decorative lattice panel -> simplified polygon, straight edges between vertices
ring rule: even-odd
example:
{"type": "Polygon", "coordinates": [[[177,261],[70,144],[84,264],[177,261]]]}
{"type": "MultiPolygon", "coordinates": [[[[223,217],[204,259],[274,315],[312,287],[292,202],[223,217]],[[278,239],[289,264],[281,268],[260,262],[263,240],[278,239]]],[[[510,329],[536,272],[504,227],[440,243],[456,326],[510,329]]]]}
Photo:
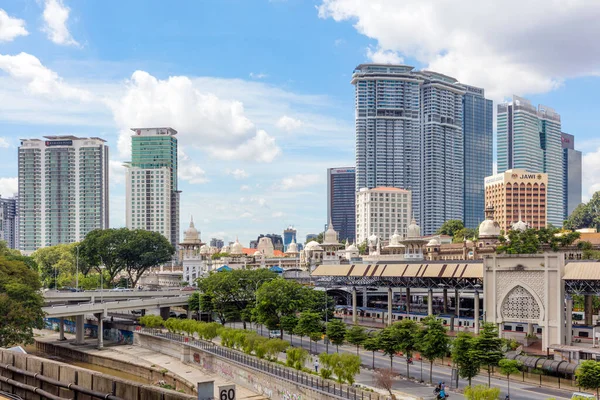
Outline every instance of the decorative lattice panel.
{"type": "Polygon", "coordinates": [[[503,318],[508,319],[531,320],[538,320],[540,317],[540,309],[538,304],[530,292],[521,286],[517,286],[511,290],[505,298],[502,305],[501,312],[503,318]]]}

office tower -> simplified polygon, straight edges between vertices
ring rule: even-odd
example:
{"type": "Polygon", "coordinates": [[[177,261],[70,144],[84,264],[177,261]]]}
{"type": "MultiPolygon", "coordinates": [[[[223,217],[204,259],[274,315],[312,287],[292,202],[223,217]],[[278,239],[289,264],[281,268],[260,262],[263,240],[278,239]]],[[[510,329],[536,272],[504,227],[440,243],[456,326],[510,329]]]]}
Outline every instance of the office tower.
{"type": "Polygon", "coordinates": [[[211,238],[210,242],[210,246],[213,247],[220,249],[223,247],[224,247],[224,241],[221,239],[215,238],[211,238]]]}
{"type": "Polygon", "coordinates": [[[519,221],[523,221],[533,228],[545,227],[547,223],[547,212],[549,199],[547,195],[548,181],[548,174],[542,173],[534,173],[521,169],[511,169],[485,178],[485,196],[486,206],[491,205],[494,209],[494,220],[500,224],[502,230],[507,232],[513,224],[519,221]]]}
{"type": "Polygon", "coordinates": [[[563,155],[563,147],[561,137],[561,124],[560,115],[554,110],[541,104],[536,108],[528,100],[514,95],[512,102],[498,105],[497,121],[498,141],[498,173],[514,168],[524,169],[531,173],[544,173],[548,174],[547,197],[548,201],[547,222],[557,227],[562,226],[564,218],[563,155]]]}
{"type": "Polygon", "coordinates": [[[18,228],[17,199],[13,198],[0,198],[0,240],[4,241],[9,248],[14,249],[18,249],[18,228]]]}
{"type": "Polygon", "coordinates": [[[177,250],[179,241],[179,195],[177,173],[177,131],[168,127],[163,128],[134,128],[132,139],[132,161],[125,164],[127,168],[126,181],[126,223],[128,228],[159,232],[169,240],[177,250]]]}
{"type": "Polygon", "coordinates": [[[296,237],[296,235],[297,231],[291,226],[288,227],[288,228],[284,230],[283,235],[283,241],[284,251],[287,251],[288,245],[292,243],[293,242],[297,242],[296,237]]]}
{"type": "Polygon", "coordinates": [[[306,237],[305,242],[308,243],[310,241],[315,240],[318,236],[318,234],[307,234],[306,237]]]}
{"type": "Polygon", "coordinates": [[[464,207],[464,173],[463,98],[467,90],[453,78],[431,71],[414,71],[414,67],[398,65],[362,64],[355,69],[351,83],[355,85],[356,161],[356,190],[385,186],[411,190],[414,214],[426,235],[434,232],[448,219],[463,219],[464,207]]]}
{"type": "Polygon", "coordinates": [[[407,228],[411,221],[412,209],[412,197],[410,191],[402,189],[386,187],[380,187],[371,189],[361,188],[357,194],[356,221],[356,227],[357,243],[361,244],[367,240],[372,235],[376,235],[380,240],[387,241],[396,231],[402,237],[406,236],[407,228]]]}
{"type": "Polygon", "coordinates": [[[30,253],[41,247],[81,241],[90,230],[108,228],[109,217],[108,200],[108,173],[109,167],[108,148],[104,140],[96,137],[84,138],[73,136],[45,136],[46,140],[34,139],[23,139],[19,148],[19,231],[20,249],[26,253],[30,253]]]}
{"type": "Polygon", "coordinates": [[[356,240],[355,230],[356,224],[355,220],[356,214],[355,204],[356,200],[356,176],[354,167],[343,167],[339,168],[327,168],[327,221],[331,221],[339,235],[339,240],[342,242],[348,241],[353,242],[356,240]]]}
{"type": "Polygon", "coordinates": [[[582,153],[574,148],[574,136],[563,132],[562,135],[563,161],[563,205],[565,213],[564,218],[565,220],[582,201],[582,153]]]}
{"type": "Polygon", "coordinates": [[[485,193],[484,182],[485,178],[493,174],[493,101],[485,98],[484,89],[462,84],[466,91],[463,97],[463,108],[464,112],[463,121],[464,149],[464,223],[466,228],[478,228],[480,223],[485,219],[484,211],[485,207],[485,193]]]}

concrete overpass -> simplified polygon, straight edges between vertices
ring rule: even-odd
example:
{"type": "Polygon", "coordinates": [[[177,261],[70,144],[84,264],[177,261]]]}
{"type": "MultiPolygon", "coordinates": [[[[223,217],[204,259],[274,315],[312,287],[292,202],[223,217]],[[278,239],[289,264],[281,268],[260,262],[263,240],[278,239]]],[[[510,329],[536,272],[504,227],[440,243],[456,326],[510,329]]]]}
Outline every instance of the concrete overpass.
{"type": "Polygon", "coordinates": [[[173,290],[138,291],[140,290],[132,291],[98,290],[85,291],[79,292],[65,292],[49,290],[43,293],[44,300],[45,304],[60,303],[64,304],[74,302],[78,303],[83,302],[90,302],[112,300],[137,299],[165,297],[177,297],[183,295],[188,295],[193,292],[182,291],[179,289],[171,289],[173,290]]]}

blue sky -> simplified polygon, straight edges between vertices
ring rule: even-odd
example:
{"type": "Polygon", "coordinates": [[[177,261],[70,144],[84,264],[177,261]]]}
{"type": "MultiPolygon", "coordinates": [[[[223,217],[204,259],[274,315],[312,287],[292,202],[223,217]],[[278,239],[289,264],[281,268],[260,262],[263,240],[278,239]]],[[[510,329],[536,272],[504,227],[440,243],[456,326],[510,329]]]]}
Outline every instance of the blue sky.
{"type": "Polygon", "coordinates": [[[600,6],[583,0],[572,2],[570,9],[551,10],[542,15],[536,10],[548,4],[540,0],[508,1],[522,6],[516,15],[509,5],[498,11],[472,0],[453,5],[426,0],[412,1],[289,0],[189,1],[123,1],[24,0],[2,3],[0,14],[0,195],[8,197],[16,188],[18,138],[63,134],[105,137],[111,147],[111,226],[124,226],[124,187],[122,162],[128,160],[127,127],[169,125],[179,131],[180,156],[181,220],[184,227],[192,214],[205,240],[213,236],[234,240],[237,235],[245,245],[260,233],[280,232],[288,225],[296,226],[301,236],[321,230],[326,218],[326,168],[354,164],[353,86],[349,84],[353,67],[364,62],[400,62],[449,74],[466,83],[482,86],[496,102],[514,93],[554,108],[562,115],[563,130],[576,135],[576,147],[585,154],[584,199],[600,187],[600,138],[597,133],[600,46],[594,39],[600,33],[594,18],[600,17],[600,6]]]}

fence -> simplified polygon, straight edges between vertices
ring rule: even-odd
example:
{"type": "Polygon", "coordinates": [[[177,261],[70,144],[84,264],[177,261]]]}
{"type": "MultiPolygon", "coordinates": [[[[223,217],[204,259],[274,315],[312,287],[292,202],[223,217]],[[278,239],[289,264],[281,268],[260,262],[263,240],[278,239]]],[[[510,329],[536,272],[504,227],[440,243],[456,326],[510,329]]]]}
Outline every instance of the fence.
{"type": "Polygon", "coordinates": [[[211,342],[204,341],[178,334],[147,328],[141,328],[139,331],[145,334],[185,344],[192,347],[239,364],[252,369],[295,384],[302,387],[315,391],[322,395],[340,399],[359,400],[386,400],[387,397],[374,392],[366,391],[351,385],[342,384],[307,373],[297,370],[282,366],[274,362],[265,361],[236,350],[223,347],[211,342]]]}

